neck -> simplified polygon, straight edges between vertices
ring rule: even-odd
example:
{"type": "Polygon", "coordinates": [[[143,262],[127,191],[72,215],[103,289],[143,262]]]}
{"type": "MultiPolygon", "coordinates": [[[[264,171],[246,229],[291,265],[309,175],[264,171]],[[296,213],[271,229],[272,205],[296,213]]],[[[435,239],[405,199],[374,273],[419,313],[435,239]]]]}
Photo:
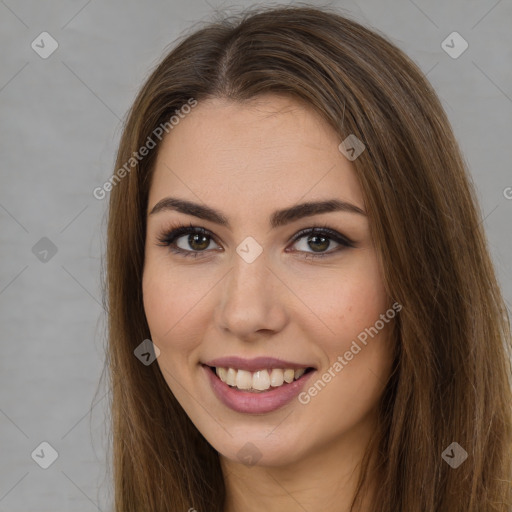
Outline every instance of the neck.
{"type": "Polygon", "coordinates": [[[226,489],[226,498],[224,512],[275,512],[285,510],[322,510],[322,512],[365,512],[370,509],[376,479],[369,475],[361,500],[357,506],[351,509],[351,504],[354,497],[361,470],[361,464],[365,449],[375,428],[358,426],[350,432],[322,446],[314,445],[305,457],[283,466],[247,466],[221,456],[221,463],[226,489]]]}

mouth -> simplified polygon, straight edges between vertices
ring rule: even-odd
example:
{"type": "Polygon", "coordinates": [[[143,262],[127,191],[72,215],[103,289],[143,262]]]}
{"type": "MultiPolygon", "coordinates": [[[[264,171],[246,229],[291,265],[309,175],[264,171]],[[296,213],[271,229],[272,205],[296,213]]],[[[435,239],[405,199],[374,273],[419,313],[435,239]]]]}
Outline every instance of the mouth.
{"type": "Polygon", "coordinates": [[[203,365],[221,381],[231,388],[235,390],[253,393],[266,393],[279,388],[286,388],[294,382],[303,379],[310,373],[316,369],[312,367],[290,368],[263,368],[255,371],[251,371],[229,367],[203,365]]]}
{"type": "Polygon", "coordinates": [[[236,356],[227,356],[199,363],[215,397],[226,406],[239,413],[256,414],[264,414],[273,412],[291,403],[307,384],[318,369],[307,364],[265,356],[248,359],[236,356]]]}

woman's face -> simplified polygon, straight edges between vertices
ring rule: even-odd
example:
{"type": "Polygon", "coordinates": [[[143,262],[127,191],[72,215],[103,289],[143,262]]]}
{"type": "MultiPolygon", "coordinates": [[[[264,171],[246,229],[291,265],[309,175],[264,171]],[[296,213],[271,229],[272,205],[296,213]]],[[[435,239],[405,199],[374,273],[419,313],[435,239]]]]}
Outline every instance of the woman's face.
{"type": "Polygon", "coordinates": [[[375,408],[391,368],[391,323],[395,312],[385,291],[369,229],[362,193],[351,162],[337,149],[340,141],[332,129],[307,106],[281,96],[269,95],[241,104],[218,99],[201,102],[168,134],[160,147],[149,194],[143,287],[144,305],[153,343],[161,350],[157,362],[168,385],[194,424],[214,448],[231,461],[274,466],[289,464],[343,445],[348,452],[365,441],[374,426],[375,408]],[[201,228],[203,232],[170,233],[176,226],[201,228]],[[304,206],[319,202],[328,206],[304,206]],[[316,235],[307,231],[318,227],[316,235]]]}

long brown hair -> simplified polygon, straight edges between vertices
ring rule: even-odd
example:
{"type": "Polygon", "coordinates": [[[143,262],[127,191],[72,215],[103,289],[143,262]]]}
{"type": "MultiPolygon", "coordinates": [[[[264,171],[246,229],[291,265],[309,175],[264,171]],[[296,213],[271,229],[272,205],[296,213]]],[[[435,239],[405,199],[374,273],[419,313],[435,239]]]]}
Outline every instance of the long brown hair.
{"type": "MultiPolygon", "coordinates": [[[[225,492],[218,454],[202,437],[172,394],[156,363],[145,367],[134,355],[134,349],[150,335],[143,307],[142,284],[148,191],[158,146],[126,168],[126,163],[171,116],[189,101],[221,96],[239,102],[264,93],[284,93],[307,102],[338,132],[341,141],[353,133],[367,148],[353,163],[362,189],[387,293],[403,306],[397,321],[395,365],[379,406],[379,425],[370,447],[381,475],[372,511],[391,512],[510,512],[512,508],[512,404],[510,356],[510,322],[489,255],[473,187],[449,123],[436,94],[418,67],[386,38],[333,11],[307,7],[282,7],[253,10],[197,28],[172,49],[150,74],[137,97],[125,123],[116,162],[117,177],[110,190],[107,253],[108,357],[111,392],[115,512],[201,511],[222,512],[225,492]],[[455,441],[469,454],[467,460],[453,469],[441,455],[455,441]]],[[[362,470],[358,490],[362,489],[366,472],[362,470]]]]}

